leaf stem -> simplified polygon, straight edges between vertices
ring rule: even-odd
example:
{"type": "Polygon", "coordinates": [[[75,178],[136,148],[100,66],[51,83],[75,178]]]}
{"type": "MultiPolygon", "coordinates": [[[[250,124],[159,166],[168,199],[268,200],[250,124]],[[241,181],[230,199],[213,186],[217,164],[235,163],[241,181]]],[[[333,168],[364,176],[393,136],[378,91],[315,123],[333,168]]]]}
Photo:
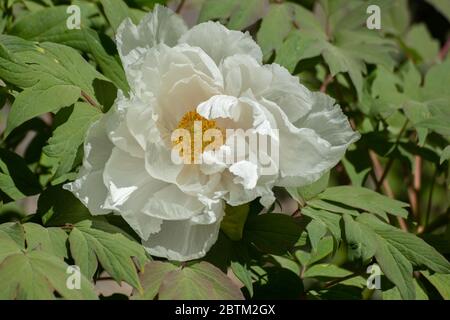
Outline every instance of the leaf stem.
{"type": "MultiPolygon", "coordinates": [[[[383,184],[391,168],[394,161],[394,157],[390,157],[387,164],[380,177],[376,184],[376,191],[380,191],[381,187],[383,184]]],[[[407,120],[406,120],[399,133],[397,137],[393,148],[396,149],[405,130],[409,121],[407,120]]]]}
{"type": "Polygon", "coordinates": [[[185,3],[185,0],[181,0],[176,9],[175,11],[178,15],[180,13],[185,3]]]}
{"type": "Polygon", "coordinates": [[[329,73],[324,80],[320,88],[320,92],[325,93],[327,90],[328,85],[334,81],[333,77],[331,73],[329,73]]]}
{"type": "Polygon", "coordinates": [[[81,91],[81,95],[84,100],[91,105],[96,108],[100,108],[98,106],[95,102],[88,94],[83,91],[81,91]]]}
{"type": "Polygon", "coordinates": [[[447,55],[450,50],[450,37],[449,37],[446,42],[442,48],[439,53],[439,58],[442,62],[446,57],[447,55]]]}
{"type": "Polygon", "coordinates": [[[363,272],[356,272],[347,276],[329,281],[330,282],[325,283],[324,288],[327,289],[333,286],[342,282],[353,278],[359,276],[363,274],[363,272]]]}
{"type": "MultiPolygon", "coordinates": [[[[381,164],[376,154],[373,150],[369,150],[369,155],[371,159],[375,173],[375,179],[374,179],[376,182],[383,173],[383,169],[381,164]]],[[[395,197],[388,181],[384,179],[383,184],[384,193],[390,198],[395,200],[395,197]]],[[[401,217],[397,216],[397,218],[400,228],[405,231],[409,231],[405,220],[401,217]]]]}
{"type": "Polygon", "coordinates": [[[435,168],[432,179],[429,195],[427,205],[427,209],[424,223],[425,229],[428,225],[431,209],[432,203],[433,193],[438,171],[436,167],[435,168]]]}

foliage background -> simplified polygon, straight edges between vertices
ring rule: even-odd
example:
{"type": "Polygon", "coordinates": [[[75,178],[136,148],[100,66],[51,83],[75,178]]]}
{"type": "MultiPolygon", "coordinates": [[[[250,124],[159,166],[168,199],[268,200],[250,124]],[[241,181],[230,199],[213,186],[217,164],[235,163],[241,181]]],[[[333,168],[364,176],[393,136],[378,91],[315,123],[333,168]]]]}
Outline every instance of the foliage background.
{"type": "Polygon", "coordinates": [[[450,77],[449,38],[450,2],[443,0],[414,1],[312,0],[283,1],[255,0],[211,0],[173,1],[139,0],[62,1],[54,0],[1,0],[0,5],[0,103],[1,108],[0,189],[0,299],[108,299],[243,299],[450,299],[449,161],[450,157],[450,77]],[[92,217],[80,202],[60,187],[63,183],[74,178],[82,158],[82,144],[87,127],[111,107],[118,88],[126,90],[127,85],[113,40],[115,29],[129,15],[136,23],[156,3],[167,4],[183,16],[189,25],[208,20],[219,20],[231,29],[249,31],[262,48],[266,62],[276,62],[286,67],[312,90],[326,92],[336,99],[362,137],[347,153],[341,163],[311,187],[276,191],[279,202],[263,216],[258,202],[227,210],[219,240],[205,259],[181,264],[155,259],[146,254],[136,235],[118,216],[92,217]],[[368,30],[365,26],[368,4],[381,6],[382,30],[368,30]],[[79,265],[83,276],[81,290],[71,290],[66,287],[67,265],[79,265]],[[371,290],[366,287],[367,267],[376,262],[382,269],[381,289],[371,290]],[[81,30],[66,30],[68,4],[80,5],[82,17],[81,30]]]}

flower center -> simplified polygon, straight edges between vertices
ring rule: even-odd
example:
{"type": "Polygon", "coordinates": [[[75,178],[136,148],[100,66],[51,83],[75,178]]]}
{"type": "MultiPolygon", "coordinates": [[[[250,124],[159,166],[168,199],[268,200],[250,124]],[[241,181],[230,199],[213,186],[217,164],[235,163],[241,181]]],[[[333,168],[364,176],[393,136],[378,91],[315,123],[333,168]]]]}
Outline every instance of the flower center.
{"type": "Polygon", "coordinates": [[[178,131],[176,136],[172,140],[173,146],[181,145],[180,156],[186,160],[194,162],[200,154],[202,154],[209,145],[209,149],[215,150],[223,144],[224,135],[223,137],[224,130],[218,127],[215,120],[208,120],[195,111],[190,111],[185,113],[177,125],[176,131],[178,131]]]}

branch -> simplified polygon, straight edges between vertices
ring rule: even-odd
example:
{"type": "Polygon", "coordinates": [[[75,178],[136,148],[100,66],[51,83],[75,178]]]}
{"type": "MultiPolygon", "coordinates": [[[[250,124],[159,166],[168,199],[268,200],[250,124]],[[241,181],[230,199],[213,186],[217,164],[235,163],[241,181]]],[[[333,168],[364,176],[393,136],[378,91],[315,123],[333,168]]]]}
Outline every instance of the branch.
{"type": "Polygon", "coordinates": [[[328,74],[321,86],[320,88],[320,92],[325,93],[329,84],[333,82],[333,77],[330,72],[330,74],[328,74]]]}
{"type": "Polygon", "coordinates": [[[422,162],[422,158],[416,154],[415,158],[414,173],[413,180],[413,184],[408,186],[408,196],[410,203],[412,212],[417,222],[420,224],[420,216],[419,212],[420,208],[419,199],[419,192],[421,188],[421,184],[422,162]]]}
{"type": "MultiPolygon", "coordinates": [[[[377,177],[376,187],[376,191],[380,191],[381,186],[384,182],[391,167],[394,161],[394,157],[390,157],[387,164],[380,177],[377,177]]],[[[397,137],[394,145],[394,149],[396,149],[397,148],[401,138],[408,124],[409,120],[406,120],[399,133],[397,137]]]]}
{"type": "MultiPolygon", "coordinates": [[[[371,150],[369,150],[369,155],[371,159],[374,168],[376,180],[380,181],[379,180],[383,174],[384,171],[382,166],[375,152],[371,150]]],[[[396,199],[390,186],[390,185],[386,179],[385,178],[382,184],[384,191],[387,196],[392,199],[396,199]]],[[[409,231],[405,220],[401,217],[397,216],[397,218],[400,228],[405,231],[409,231]]]]}
{"type": "Polygon", "coordinates": [[[439,58],[442,62],[446,57],[447,55],[450,50],[450,37],[449,37],[446,42],[442,48],[439,53],[439,58]]]}
{"type": "Polygon", "coordinates": [[[181,0],[175,11],[178,15],[181,11],[185,3],[185,0],[181,0]]]}
{"type": "Polygon", "coordinates": [[[445,226],[450,223],[450,208],[447,212],[440,216],[424,228],[423,228],[417,232],[418,235],[431,232],[441,227],[445,226]]]}

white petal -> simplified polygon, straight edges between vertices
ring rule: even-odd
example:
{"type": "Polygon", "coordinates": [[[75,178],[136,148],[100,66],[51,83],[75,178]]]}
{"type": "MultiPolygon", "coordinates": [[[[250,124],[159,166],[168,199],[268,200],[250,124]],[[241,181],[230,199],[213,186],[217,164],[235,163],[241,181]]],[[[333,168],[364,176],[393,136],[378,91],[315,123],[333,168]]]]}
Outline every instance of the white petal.
{"type": "Polygon", "coordinates": [[[166,220],[184,220],[189,219],[196,215],[200,214],[204,206],[197,198],[190,196],[182,192],[177,186],[172,184],[162,189],[157,191],[149,198],[144,210],[148,215],[166,220]]]}
{"type": "Polygon", "coordinates": [[[156,234],[152,234],[147,241],[142,242],[144,246],[151,255],[167,258],[171,260],[184,261],[201,258],[205,256],[207,252],[217,240],[221,220],[224,214],[222,204],[218,203],[212,210],[216,218],[212,224],[200,224],[201,219],[197,216],[188,220],[171,221],[165,220],[161,226],[161,231],[156,234]]]}
{"type": "MultiPolygon", "coordinates": [[[[290,123],[285,113],[275,104],[269,101],[264,101],[265,107],[272,112],[278,123],[280,143],[279,156],[280,175],[281,179],[276,184],[280,186],[301,186],[309,184],[317,180],[327,171],[337,164],[344,154],[348,146],[359,138],[359,135],[352,130],[347,119],[340,110],[339,106],[335,106],[333,101],[330,97],[326,102],[327,106],[320,106],[312,105],[312,111],[320,108],[328,110],[326,113],[331,112],[338,118],[330,122],[320,123],[315,123],[318,127],[305,127],[301,124],[299,128],[290,123]],[[329,125],[334,126],[333,121],[336,121],[341,127],[337,130],[330,130],[326,129],[329,125]],[[320,131],[332,132],[340,137],[338,138],[325,135],[320,135],[320,131]],[[333,110],[339,110],[339,115],[335,114],[333,110]]],[[[323,104],[325,101],[316,99],[317,103],[323,104]]]]}
{"type": "Polygon", "coordinates": [[[199,104],[197,108],[197,112],[202,116],[207,119],[228,118],[237,121],[239,117],[240,113],[240,109],[238,107],[239,100],[236,97],[224,95],[215,95],[208,100],[199,104]]]}
{"type": "Polygon", "coordinates": [[[190,47],[184,44],[178,45],[174,47],[169,47],[163,44],[152,48],[134,62],[128,65],[125,69],[130,86],[135,93],[144,100],[149,96],[161,97],[166,96],[168,91],[178,82],[192,77],[197,76],[209,85],[219,89],[223,88],[223,79],[220,71],[214,62],[201,48],[195,47],[190,47]]]}
{"type": "Polygon", "coordinates": [[[261,66],[252,57],[243,55],[237,55],[226,59],[222,67],[225,83],[225,92],[230,95],[239,96],[245,95],[250,90],[257,100],[261,98],[275,102],[286,114],[292,123],[310,111],[314,98],[311,92],[305,87],[299,83],[298,77],[294,77],[284,67],[274,64],[261,66]]]}
{"type": "Polygon", "coordinates": [[[244,95],[247,91],[251,91],[254,95],[267,89],[270,85],[273,77],[272,72],[258,63],[259,62],[249,55],[238,54],[226,58],[221,66],[225,85],[225,94],[238,97],[244,95]]]}
{"type": "Polygon", "coordinates": [[[186,112],[195,110],[196,106],[202,102],[209,99],[211,97],[220,93],[218,89],[212,86],[197,75],[193,75],[192,77],[180,80],[172,84],[172,87],[167,90],[164,90],[165,93],[158,98],[160,103],[158,111],[158,116],[160,116],[162,121],[171,125],[171,130],[173,130],[186,112]]]}
{"type": "Polygon", "coordinates": [[[182,161],[178,162],[172,160],[172,151],[161,141],[157,142],[149,142],[146,149],[145,158],[145,167],[147,171],[153,178],[170,183],[175,183],[175,182],[183,167],[182,161]]]}
{"type": "MultiPolygon", "coordinates": [[[[240,183],[236,183],[236,176],[230,172],[225,172],[222,176],[222,180],[226,193],[223,197],[227,204],[232,206],[236,206],[244,204],[254,200],[260,196],[263,200],[263,204],[265,205],[274,198],[272,190],[275,182],[275,177],[270,176],[268,181],[258,181],[255,187],[251,189],[247,189],[240,183]]],[[[264,176],[261,176],[260,179],[264,178],[264,176]]]]}
{"type": "Polygon", "coordinates": [[[117,148],[114,148],[110,158],[106,164],[103,176],[104,182],[107,187],[108,195],[104,206],[119,213],[143,239],[147,239],[150,234],[159,231],[162,220],[156,217],[151,216],[145,213],[144,208],[150,198],[159,190],[167,186],[164,182],[153,179],[146,171],[144,165],[144,160],[133,157],[117,148]]]}
{"type": "Polygon", "coordinates": [[[235,183],[238,183],[243,185],[245,189],[253,189],[256,185],[258,181],[258,170],[257,165],[248,161],[240,161],[231,165],[229,169],[231,173],[233,173],[236,177],[234,180],[235,183]]]}
{"type": "Polygon", "coordinates": [[[272,64],[263,66],[271,72],[273,77],[270,85],[261,92],[255,94],[261,95],[263,97],[276,103],[286,114],[291,122],[295,122],[310,111],[314,100],[314,97],[308,89],[299,83],[298,77],[292,76],[287,69],[277,64],[272,64]]]}
{"type": "Polygon", "coordinates": [[[238,54],[244,54],[249,55],[256,59],[260,64],[262,60],[262,53],[260,48],[253,40],[248,32],[244,33],[237,31],[230,30],[219,23],[215,22],[206,22],[197,25],[188,31],[180,38],[179,43],[186,43],[192,46],[196,46],[202,48],[218,65],[226,58],[238,54]]]}
{"type": "Polygon", "coordinates": [[[181,35],[187,31],[187,27],[181,17],[180,17],[171,10],[163,6],[156,5],[153,11],[147,14],[136,27],[128,17],[117,29],[116,39],[118,50],[125,68],[130,64],[136,61],[145,51],[144,49],[150,48],[160,43],[164,43],[169,46],[174,46],[177,42],[181,35]]]}
{"type": "Polygon", "coordinates": [[[105,123],[109,138],[114,144],[117,147],[133,156],[143,158],[144,154],[144,149],[138,142],[135,136],[131,132],[131,128],[137,127],[138,123],[134,124],[134,123],[129,126],[126,120],[128,111],[135,108],[142,108],[141,103],[138,99],[134,98],[130,99],[126,98],[120,90],[117,99],[105,117],[105,123]]]}
{"type": "Polygon", "coordinates": [[[74,182],[63,185],[63,188],[72,192],[88,209],[94,215],[108,214],[112,210],[104,209],[103,204],[107,195],[107,190],[103,182],[102,174],[104,167],[110,156],[114,146],[109,140],[106,133],[104,117],[92,125],[88,131],[84,146],[84,153],[83,166],[80,170],[79,176],[74,182]]]}
{"type": "Polygon", "coordinates": [[[347,118],[343,113],[339,105],[335,104],[335,100],[328,96],[319,92],[312,94],[312,100],[313,104],[310,112],[305,116],[294,122],[294,125],[300,128],[303,127],[312,129],[323,139],[331,143],[335,147],[344,146],[346,147],[360,138],[359,133],[353,131],[347,118]]]}

